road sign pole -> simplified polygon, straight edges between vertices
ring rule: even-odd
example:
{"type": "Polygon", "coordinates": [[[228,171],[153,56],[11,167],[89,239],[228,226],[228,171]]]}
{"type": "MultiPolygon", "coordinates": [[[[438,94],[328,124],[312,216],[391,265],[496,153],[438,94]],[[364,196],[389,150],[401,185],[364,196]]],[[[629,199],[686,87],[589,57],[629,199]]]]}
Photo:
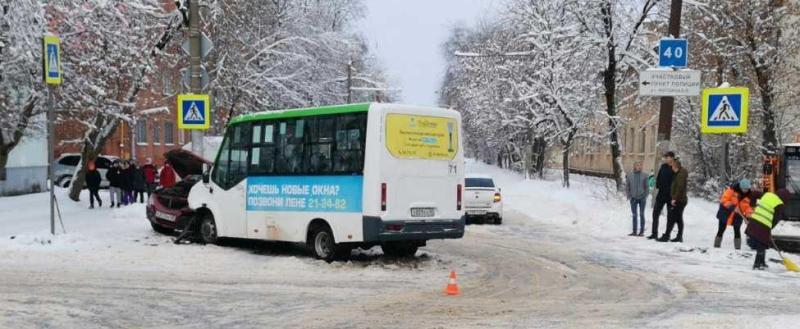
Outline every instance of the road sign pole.
{"type": "Polygon", "coordinates": [[[55,178],[54,171],[55,160],[54,153],[54,127],[53,122],[55,121],[54,104],[54,91],[52,87],[47,86],[48,96],[47,125],[48,145],[47,149],[48,155],[48,172],[50,196],[50,222],[51,234],[55,236],[55,207],[54,182],[55,178]]]}
{"type": "MultiPolygon", "coordinates": [[[[202,74],[201,69],[202,52],[201,45],[200,16],[199,12],[200,0],[189,0],[189,31],[190,35],[189,39],[190,51],[190,69],[191,73],[190,88],[190,93],[199,94],[202,88],[201,83],[202,74]]],[[[204,153],[204,130],[192,130],[191,135],[192,147],[192,151],[202,157],[204,153]]]]}
{"type": "MultiPolygon", "coordinates": [[[[672,122],[674,107],[674,97],[661,97],[658,128],[657,135],[655,168],[654,173],[656,173],[659,167],[658,160],[659,155],[663,154],[671,148],[670,142],[671,138],[672,122]]],[[[682,0],[672,0],[671,4],[670,15],[668,30],[671,37],[676,38],[680,37],[680,20],[682,8],[682,0]]]]}

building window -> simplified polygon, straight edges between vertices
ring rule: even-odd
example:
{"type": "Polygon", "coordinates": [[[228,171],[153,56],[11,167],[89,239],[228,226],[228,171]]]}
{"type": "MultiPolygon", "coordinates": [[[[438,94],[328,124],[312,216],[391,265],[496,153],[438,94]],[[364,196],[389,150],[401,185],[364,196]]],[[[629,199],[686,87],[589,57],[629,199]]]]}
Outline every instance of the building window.
{"type": "Polygon", "coordinates": [[[634,153],[635,151],[635,142],[636,138],[635,129],[632,127],[629,128],[628,137],[628,142],[629,144],[627,149],[628,153],[634,153]]]}
{"type": "Polygon", "coordinates": [[[174,144],[174,138],[173,123],[171,122],[165,122],[164,125],[164,140],[165,144],[171,145],[174,144]]]}
{"type": "Polygon", "coordinates": [[[171,75],[169,71],[166,70],[162,72],[161,81],[162,79],[162,93],[165,95],[171,95],[174,93],[174,89],[172,83],[172,79],[171,75]]]}
{"type": "Polygon", "coordinates": [[[140,119],[136,121],[136,126],[135,130],[136,134],[136,143],[139,144],[147,144],[147,128],[146,120],[144,119],[140,119]]]}
{"type": "Polygon", "coordinates": [[[156,124],[154,124],[153,127],[153,144],[159,144],[161,143],[161,139],[160,126],[156,124]]]}
{"type": "Polygon", "coordinates": [[[180,145],[184,145],[185,143],[185,131],[181,129],[178,129],[178,133],[179,143],[180,145]]]}
{"type": "Polygon", "coordinates": [[[646,145],[647,134],[646,133],[647,128],[643,128],[640,132],[640,136],[639,153],[645,153],[646,145]]]}

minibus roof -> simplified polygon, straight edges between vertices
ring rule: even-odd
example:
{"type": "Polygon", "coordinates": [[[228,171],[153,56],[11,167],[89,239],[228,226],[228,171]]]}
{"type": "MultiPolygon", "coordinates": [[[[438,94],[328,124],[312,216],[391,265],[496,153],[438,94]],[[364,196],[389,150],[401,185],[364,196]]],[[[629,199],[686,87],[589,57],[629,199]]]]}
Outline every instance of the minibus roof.
{"type": "Polygon", "coordinates": [[[231,121],[230,125],[234,125],[247,122],[267,120],[287,118],[301,117],[334,114],[338,114],[360,112],[367,112],[371,103],[358,103],[356,104],[349,104],[317,107],[292,109],[273,111],[266,111],[237,116],[231,121]]]}

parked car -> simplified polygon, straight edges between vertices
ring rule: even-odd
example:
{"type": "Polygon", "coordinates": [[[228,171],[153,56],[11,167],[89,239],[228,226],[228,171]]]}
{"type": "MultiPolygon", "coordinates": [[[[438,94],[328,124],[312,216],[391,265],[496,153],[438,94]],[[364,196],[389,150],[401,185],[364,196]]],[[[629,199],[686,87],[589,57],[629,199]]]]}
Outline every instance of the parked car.
{"type": "Polygon", "coordinates": [[[147,217],[153,229],[157,232],[170,235],[176,229],[183,230],[195,212],[188,207],[187,197],[191,188],[202,179],[204,163],[210,166],[211,162],[187,150],[175,149],[164,154],[165,159],[170,162],[174,171],[180,179],[175,186],[168,188],[158,188],[149,199],[146,208],[147,217]]]}
{"type": "Polygon", "coordinates": [[[467,175],[465,179],[465,186],[463,198],[467,222],[475,222],[477,219],[484,223],[489,222],[498,225],[502,224],[503,214],[503,208],[501,190],[496,186],[492,177],[481,175],[467,175]]]}
{"type": "MultiPolygon", "coordinates": [[[[54,174],[56,178],[55,183],[57,185],[65,188],[70,186],[72,178],[77,167],[81,160],[81,155],[76,153],[64,153],[56,160],[56,164],[54,168],[54,174]]],[[[115,156],[105,155],[99,155],[95,160],[96,167],[99,172],[102,179],[100,186],[104,188],[108,187],[109,183],[105,176],[107,171],[113,162],[119,160],[119,158],[115,156]]]]}

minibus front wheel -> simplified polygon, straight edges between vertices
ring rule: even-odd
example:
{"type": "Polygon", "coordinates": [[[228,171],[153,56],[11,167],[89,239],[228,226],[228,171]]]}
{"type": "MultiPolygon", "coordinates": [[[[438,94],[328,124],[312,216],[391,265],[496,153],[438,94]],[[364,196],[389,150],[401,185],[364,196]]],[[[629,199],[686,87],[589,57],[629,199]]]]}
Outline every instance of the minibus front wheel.
{"type": "Polygon", "coordinates": [[[199,229],[200,237],[204,243],[209,244],[215,244],[218,239],[218,234],[214,219],[212,214],[206,212],[198,215],[202,217],[199,225],[199,229]]]}

